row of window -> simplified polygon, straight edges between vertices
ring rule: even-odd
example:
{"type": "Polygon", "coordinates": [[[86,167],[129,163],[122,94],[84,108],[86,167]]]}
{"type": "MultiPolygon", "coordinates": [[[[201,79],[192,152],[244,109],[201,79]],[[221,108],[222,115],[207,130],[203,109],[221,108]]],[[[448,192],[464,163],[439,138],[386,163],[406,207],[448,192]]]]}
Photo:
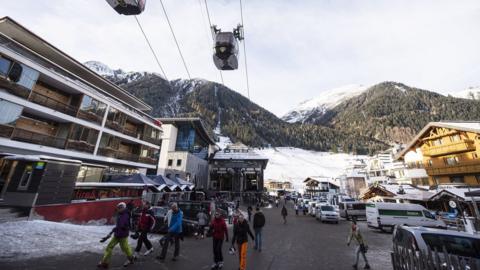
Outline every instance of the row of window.
{"type": "MultiPolygon", "coordinates": [[[[177,167],[180,167],[182,164],[182,159],[177,159],[176,164],[177,167]]],[[[168,161],[168,165],[169,167],[173,166],[173,159],[169,159],[168,161]]]]}
{"type": "MultiPolygon", "coordinates": [[[[463,159],[467,160],[471,158],[472,159],[478,159],[478,153],[476,152],[471,152],[473,153],[469,153],[462,155],[458,156],[453,156],[443,157],[443,161],[445,165],[450,166],[456,165],[460,163],[460,157],[463,156],[462,161],[463,159]]],[[[431,167],[433,166],[433,160],[431,159],[430,158],[427,162],[428,166],[431,167]]]]}
{"type": "MultiPolygon", "coordinates": [[[[450,183],[461,184],[465,183],[465,179],[464,176],[460,175],[456,175],[454,176],[450,176],[449,179],[450,183]]],[[[439,176],[434,176],[433,179],[436,185],[442,184],[441,179],[439,176]]],[[[478,174],[474,176],[477,183],[478,184],[480,184],[480,174],[478,174]]]]}
{"type": "MultiPolygon", "coordinates": [[[[459,134],[453,134],[455,135],[448,136],[450,142],[456,142],[461,141],[461,138],[459,134]]],[[[434,146],[438,146],[443,144],[442,138],[438,138],[438,139],[432,141],[432,145],[434,146]]]]}

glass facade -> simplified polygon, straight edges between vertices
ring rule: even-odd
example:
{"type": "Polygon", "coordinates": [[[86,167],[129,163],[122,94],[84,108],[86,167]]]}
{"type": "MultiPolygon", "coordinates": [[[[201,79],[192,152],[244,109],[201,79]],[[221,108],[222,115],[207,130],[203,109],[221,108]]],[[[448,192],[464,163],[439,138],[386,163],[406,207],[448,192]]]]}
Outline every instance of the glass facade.
{"type": "Polygon", "coordinates": [[[8,101],[1,99],[0,100],[0,124],[5,125],[14,125],[17,119],[21,116],[23,108],[23,106],[18,105],[8,101]]]}

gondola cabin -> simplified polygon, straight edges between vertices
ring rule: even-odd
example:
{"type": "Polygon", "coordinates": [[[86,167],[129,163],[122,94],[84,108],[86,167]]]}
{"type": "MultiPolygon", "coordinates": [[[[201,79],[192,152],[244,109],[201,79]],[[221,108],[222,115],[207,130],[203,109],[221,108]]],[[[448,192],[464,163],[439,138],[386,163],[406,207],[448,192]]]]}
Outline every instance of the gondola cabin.
{"type": "Polygon", "coordinates": [[[138,15],[143,12],[145,8],[146,0],[106,0],[111,7],[118,13],[124,15],[138,15]]]}
{"type": "Polygon", "coordinates": [[[218,32],[215,37],[214,52],[213,59],[216,67],[220,70],[234,70],[238,69],[238,55],[239,51],[238,46],[238,42],[234,35],[234,33],[230,32],[218,32]]]}

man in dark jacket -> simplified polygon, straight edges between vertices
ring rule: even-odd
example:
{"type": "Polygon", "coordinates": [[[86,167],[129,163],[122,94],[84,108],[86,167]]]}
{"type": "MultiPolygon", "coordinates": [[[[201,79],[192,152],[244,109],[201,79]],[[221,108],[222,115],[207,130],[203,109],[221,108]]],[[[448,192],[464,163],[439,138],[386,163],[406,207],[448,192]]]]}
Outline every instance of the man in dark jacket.
{"type": "Polygon", "coordinates": [[[221,269],[223,266],[223,259],[222,248],[224,237],[228,243],[228,232],[226,224],[219,211],[215,211],[215,216],[210,225],[210,229],[212,234],[213,242],[214,264],[212,265],[212,269],[221,269]]]}
{"type": "Polygon", "coordinates": [[[161,255],[156,258],[163,261],[165,259],[168,247],[170,242],[173,241],[175,245],[173,261],[176,261],[176,259],[179,255],[180,248],[180,244],[179,242],[182,231],[183,221],[183,212],[179,209],[177,204],[173,203],[171,207],[171,214],[169,220],[167,221],[168,227],[168,232],[166,236],[166,240],[163,245],[161,255]]]}
{"type": "Polygon", "coordinates": [[[286,218],[288,214],[287,211],[287,210],[284,204],[281,211],[282,218],[283,216],[284,224],[288,223],[287,222],[286,218]]]}
{"type": "Polygon", "coordinates": [[[249,234],[253,241],[255,239],[251,231],[248,223],[242,214],[240,213],[238,222],[234,226],[234,234],[232,240],[232,246],[235,242],[238,247],[239,261],[239,270],[246,270],[247,246],[248,248],[248,236],[249,234]]]}
{"type": "Polygon", "coordinates": [[[255,244],[254,249],[259,251],[260,253],[262,249],[262,230],[265,224],[265,217],[263,213],[261,211],[259,207],[257,207],[253,219],[253,227],[255,234],[255,244]]]}
{"type": "Polygon", "coordinates": [[[247,209],[248,218],[248,222],[251,222],[251,218],[253,210],[252,206],[250,204],[247,209]]]}
{"type": "Polygon", "coordinates": [[[150,202],[146,201],[143,206],[142,212],[138,222],[138,232],[140,233],[135,251],[135,257],[138,257],[140,251],[143,243],[148,250],[144,253],[144,257],[153,252],[153,248],[151,243],[148,238],[148,233],[152,230],[155,225],[155,220],[153,210],[151,206],[150,202]]]}
{"type": "Polygon", "coordinates": [[[133,262],[134,258],[132,252],[128,243],[128,239],[130,226],[130,216],[125,203],[123,201],[117,205],[117,213],[116,224],[111,233],[100,241],[105,242],[113,233],[113,237],[107,246],[103,257],[101,261],[96,267],[103,268],[108,268],[110,259],[112,255],[113,248],[118,244],[120,244],[121,249],[127,256],[128,260],[124,263],[124,267],[134,263],[133,262]]]}

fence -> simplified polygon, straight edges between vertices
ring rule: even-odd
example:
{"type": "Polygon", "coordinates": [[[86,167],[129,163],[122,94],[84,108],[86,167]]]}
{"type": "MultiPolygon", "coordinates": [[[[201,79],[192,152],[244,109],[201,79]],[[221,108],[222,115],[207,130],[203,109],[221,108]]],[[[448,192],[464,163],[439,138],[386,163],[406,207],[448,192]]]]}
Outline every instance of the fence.
{"type": "Polygon", "coordinates": [[[449,254],[444,245],[442,251],[428,249],[428,251],[416,250],[411,247],[406,247],[396,243],[393,246],[393,251],[391,254],[392,265],[394,270],[472,270],[480,270],[479,260],[475,258],[463,257],[449,254]]]}

